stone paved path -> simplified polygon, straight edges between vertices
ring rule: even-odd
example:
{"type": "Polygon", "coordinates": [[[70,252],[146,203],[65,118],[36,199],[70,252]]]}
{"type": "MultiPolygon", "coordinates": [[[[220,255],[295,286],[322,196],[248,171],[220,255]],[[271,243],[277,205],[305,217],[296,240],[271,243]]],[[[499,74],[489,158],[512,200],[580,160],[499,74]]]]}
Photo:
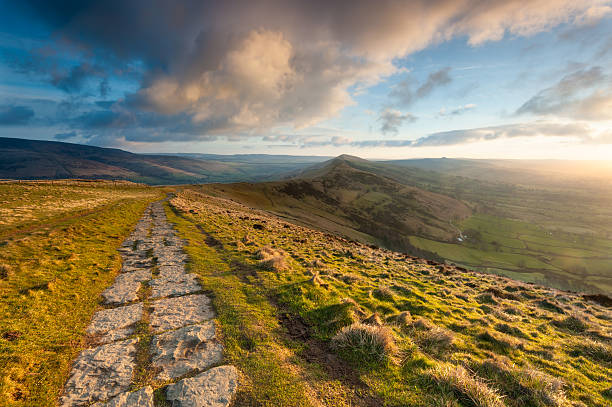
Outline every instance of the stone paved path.
{"type": "Polygon", "coordinates": [[[119,250],[123,260],[122,270],[112,286],[102,293],[104,308],[95,314],[87,330],[92,346],[81,352],[74,364],[60,401],[62,407],[82,406],[111,407],[154,407],[154,389],[163,386],[162,391],[173,407],[215,407],[228,406],[237,388],[238,372],[234,366],[223,366],[223,348],[216,338],[215,316],[208,297],[201,293],[201,288],[194,274],[186,273],[184,264],[187,257],[182,249],[183,243],[167,220],[162,202],[155,202],[148,207],[143,217],[119,250]],[[154,335],[146,351],[148,368],[154,370],[154,377],[149,385],[138,388],[134,385],[134,375],[137,370],[136,362],[139,349],[141,353],[139,332],[149,332],[154,335]]]}

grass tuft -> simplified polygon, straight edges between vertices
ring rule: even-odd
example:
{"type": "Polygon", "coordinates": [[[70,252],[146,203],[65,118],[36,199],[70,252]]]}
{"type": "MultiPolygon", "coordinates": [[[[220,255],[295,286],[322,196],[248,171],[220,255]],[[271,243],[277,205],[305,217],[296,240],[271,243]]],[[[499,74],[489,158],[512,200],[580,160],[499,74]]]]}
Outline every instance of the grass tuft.
{"type": "Polygon", "coordinates": [[[562,319],[558,319],[551,322],[557,327],[571,331],[571,332],[580,333],[584,332],[590,328],[590,326],[586,319],[578,314],[572,314],[562,319]]]}
{"type": "Polygon", "coordinates": [[[570,406],[563,390],[564,384],[562,380],[558,379],[531,367],[518,367],[505,358],[497,357],[483,361],[477,368],[478,372],[485,377],[496,382],[501,389],[509,398],[515,406],[526,407],[531,406],[542,407],[546,406],[557,407],[570,406]]]}
{"type": "Polygon", "coordinates": [[[257,258],[260,259],[260,265],[263,269],[271,271],[282,271],[287,270],[288,266],[286,259],[286,255],[284,251],[280,249],[275,249],[269,246],[263,246],[257,253],[257,258]]]}
{"type": "Polygon", "coordinates": [[[395,294],[393,290],[387,286],[382,286],[377,288],[372,291],[372,295],[376,298],[385,301],[393,301],[394,297],[395,294]]]}
{"type": "Polygon", "coordinates": [[[505,407],[502,396],[498,392],[487,385],[485,381],[471,374],[468,370],[461,366],[455,366],[451,364],[445,363],[437,365],[428,371],[429,375],[442,391],[453,394],[459,401],[463,405],[469,407],[505,407]]]}
{"type": "Polygon", "coordinates": [[[598,341],[585,338],[573,342],[570,346],[570,355],[575,356],[583,355],[590,358],[595,361],[607,363],[612,363],[612,345],[598,341]]]}
{"type": "Polygon", "coordinates": [[[333,346],[339,353],[343,357],[358,366],[364,364],[369,366],[379,364],[390,361],[396,351],[396,347],[392,331],[388,327],[367,325],[360,323],[355,323],[351,325],[343,328],[332,338],[333,346]]]}

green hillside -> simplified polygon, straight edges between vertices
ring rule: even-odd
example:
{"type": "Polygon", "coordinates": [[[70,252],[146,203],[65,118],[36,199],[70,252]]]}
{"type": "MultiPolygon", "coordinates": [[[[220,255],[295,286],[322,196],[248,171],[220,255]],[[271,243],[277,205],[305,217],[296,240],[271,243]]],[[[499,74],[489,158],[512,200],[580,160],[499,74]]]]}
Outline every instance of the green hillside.
{"type": "MultiPolygon", "coordinates": [[[[440,170],[435,171],[383,162],[375,162],[349,156],[341,156],[336,159],[309,167],[290,180],[272,183],[216,185],[201,186],[203,191],[221,197],[227,197],[322,230],[334,232],[353,239],[438,260],[442,259],[471,268],[570,290],[605,293],[612,292],[612,205],[612,192],[603,186],[597,189],[592,185],[563,184],[558,180],[547,186],[522,185],[451,175],[438,165],[429,165],[440,170]]],[[[470,165],[484,169],[491,164],[485,161],[470,165]]],[[[443,162],[450,169],[460,164],[443,162]]]]}
{"type": "Polygon", "coordinates": [[[340,157],[315,167],[297,177],[286,181],[251,184],[243,183],[223,185],[203,185],[198,188],[212,194],[231,197],[298,222],[352,238],[428,257],[435,256],[412,247],[408,237],[414,235],[445,241],[453,241],[457,228],[452,224],[471,216],[471,209],[464,203],[449,197],[398,183],[392,179],[356,168],[352,164],[353,158],[340,157]]]}

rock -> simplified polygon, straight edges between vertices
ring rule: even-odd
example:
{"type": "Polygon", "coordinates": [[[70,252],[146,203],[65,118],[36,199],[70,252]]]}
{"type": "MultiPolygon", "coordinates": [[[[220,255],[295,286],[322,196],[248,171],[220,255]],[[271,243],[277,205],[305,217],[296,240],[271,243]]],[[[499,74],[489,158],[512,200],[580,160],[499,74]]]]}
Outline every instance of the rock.
{"type": "Polygon", "coordinates": [[[133,257],[123,258],[123,266],[122,268],[126,271],[131,271],[139,269],[151,268],[153,264],[151,259],[147,258],[133,257]]]}
{"type": "Polygon", "coordinates": [[[141,286],[140,281],[125,281],[121,282],[116,282],[102,293],[102,295],[105,304],[114,305],[119,305],[139,300],[138,299],[138,292],[141,286]]]}
{"type": "Polygon", "coordinates": [[[222,346],[214,340],[215,336],[215,326],[212,320],[199,325],[195,325],[164,333],[154,337],[151,346],[152,366],[162,369],[156,379],[163,380],[174,379],[197,370],[202,370],[222,361],[223,353],[222,346]]]}
{"type": "Polygon", "coordinates": [[[96,401],[107,400],[128,390],[131,382],[134,368],[134,359],[136,351],[137,338],[100,346],[95,348],[82,351],[74,364],[69,378],[65,387],[65,393],[60,400],[61,407],[81,406],[96,401]]]}
{"type": "Polygon", "coordinates": [[[158,267],[159,277],[161,279],[166,279],[171,280],[180,281],[186,273],[184,265],[179,265],[173,264],[171,265],[165,264],[158,267]]]}
{"type": "Polygon", "coordinates": [[[191,274],[176,274],[169,278],[160,278],[151,281],[152,292],[150,297],[156,298],[190,294],[201,291],[201,287],[197,281],[195,275],[191,274]]]}
{"type": "Polygon", "coordinates": [[[138,300],[138,292],[141,286],[141,282],[150,280],[152,277],[151,271],[147,269],[138,269],[135,271],[128,272],[118,275],[113,285],[104,291],[102,295],[106,304],[117,305],[128,303],[138,300]]]}
{"type": "Polygon", "coordinates": [[[148,269],[140,269],[135,271],[119,274],[116,278],[115,283],[121,283],[134,281],[138,282],[142,282],[147,281],[152,279],[152,272],[148,269]]]}
{"type": "Polygon", "coordinates": [[[174,384],[168,386],[166,392],[167,400],[171,402],[173,407],[226,407],[230,405],[232,398],[236,391],[238,383],[238,374],[237,369],[233,366],[220,366],[211,369],[201,374],[191,378],[184,379],[174,384]]]}
{"type": "Polygon", "coordinates": [[[215,316],[210,304],[210,299],[205,295],[190,295],[186,296],[158,300],[153,303],[153,311],[151,315],[150,322],[151,327],[154,332],[159,332],[167,330],[174,329],[211,319],[215,316]]]}
{"type": "Polygon", "coordinates": [[[137,391],[122,393],[106,403],[97,403],[92,406],[94,407],[153,407],[154,405],[153,389],[149,386],[147,386],[137,391]]]}
{"type": "Polygon", "coordinates": [[[112,342],[126,337],[134,333],[133,325],[141,320],[143,312],[143,304],[134,304],[117,308],[98,311],[94,316],[91,323],[87,329],[87,333],[94,335],[103,335],[99,342],[104,343],[112,342]]]}

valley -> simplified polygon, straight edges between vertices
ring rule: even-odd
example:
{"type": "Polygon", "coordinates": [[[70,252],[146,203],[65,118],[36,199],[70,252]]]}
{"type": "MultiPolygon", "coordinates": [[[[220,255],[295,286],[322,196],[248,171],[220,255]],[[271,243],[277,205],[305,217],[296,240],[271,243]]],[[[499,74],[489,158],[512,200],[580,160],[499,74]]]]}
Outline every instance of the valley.
{"type": "Polygon", "coordinates": [[[557,182],[547,186],[540,184],[510,184],[500,181],[508,177],[498,175],[499,182],[456,176],[434,171],[364,160],[354,157],[343,156],[315,166],[285,181],[264,183],[208,184],[194,187],[210,194],[234,200],[275,214],[304,225],[339,234],[348,238],[439,261],[445,261],[465,267],[568,290],[601,293],[612,293],[612,205],[612,192],[604,186],[579,186],[569,182],[564,189],[557,182]],[[468,238],[459,240],[460,232],[468,238]]]}

